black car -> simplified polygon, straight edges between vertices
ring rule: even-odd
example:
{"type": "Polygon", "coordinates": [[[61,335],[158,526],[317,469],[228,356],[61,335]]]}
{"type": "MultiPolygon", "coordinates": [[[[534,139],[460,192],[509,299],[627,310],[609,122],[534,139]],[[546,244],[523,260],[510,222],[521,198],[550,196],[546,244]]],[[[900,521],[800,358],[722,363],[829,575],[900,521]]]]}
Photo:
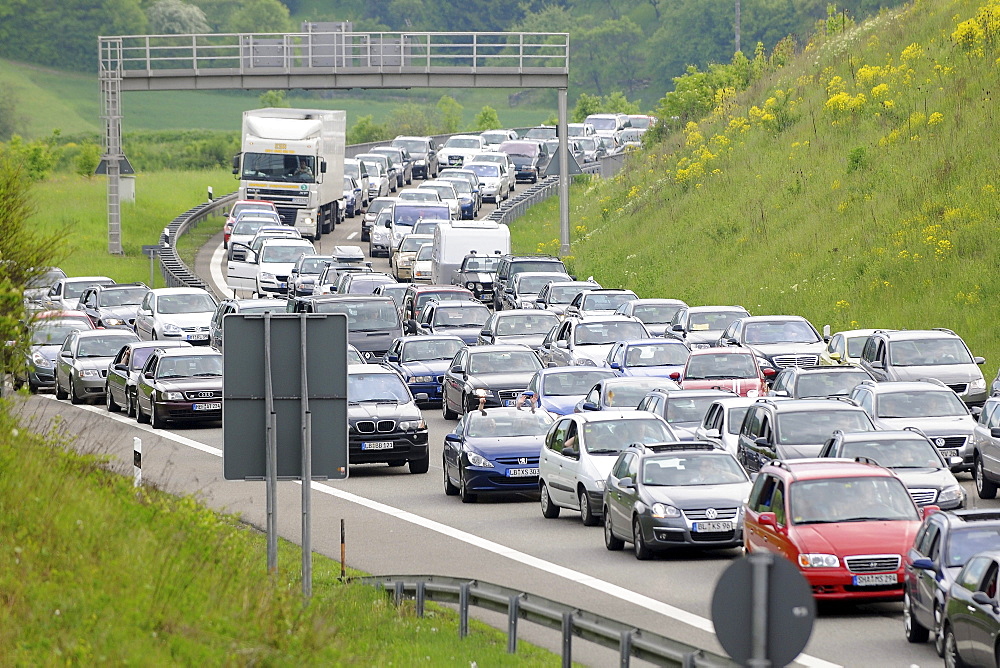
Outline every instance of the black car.
{"type": "Polygon", "coordinates": [[[78,310],[85,311],[97,328],[107,328],[134,329],[136,316],[139,306],[149,289],[144,283],[138,283],[107,285],[93,285],[84,290],[79,300],[78,310]]]}
{"type": "Polygon", "coordinates": [[[528,140],[513,140],[502,143],[497,149],[498,152],[505,153],[509,156],[515,167],[515,176],[517,181],[528,181],[535,184],[540,177],[544,176],[551,157],[545,144],[540,141],[528,140]]]}
{"type": "Polygon", "coordinates": [[[135,397],[138,378],[152,353],[157,349],[192,348],[191,343],[184,341],[135,341],[124,346],[110,363],[105,384],[106,406],[109,412],[118,412],[124,408],[128,417],[135,417],[135,397]]]}
{"type": "Polygon", "coordinates": [[[537,356],[528,348],[517,345],[487,345],[464,348],[457,353],[444,377],[442,387],[442,413],[445,420],[453,420],[459,415],[481,407],[514,406],[517,399],[525,389],[535,373],[543,367],[537,356]]]}
{"type": "Polygon", "coordinates": [[[429,467],[429,457],[427,428],[415,401],[428,401],[427,394],[412,395],[407,386],[395,371],[381,366],[365,364],[349,366],[348,379],[349,464],[386,463],[393,467],[408,464],[410,473],[426,473],[429,467]]]}
{"type": "Polygon", "coordinates": [[[963,567],[950,587],[943,623],[945,665],[950,667],[969,666],[981,666],[996,667],[1000,656],[996,640],[1000,634],[1000,606],[997,595],[998,573],[1000,569],[1000,550],[992,549],[976,555],[963,567]]]}
{"type": "Polygon", "coordinates": [[[470,254],[465,257],[459,271],[453,275],[452,283],[464,287],[472,292],[479,301],[487,302],[492,300],[496,278],[496,272],[500,257],[494,254],[494,256],[470,254]]]}
{"type": "Polygon", "coordinates": [[[803,367],[790,367],[783,369],[774,377],[768,395],[801,399],[840,396],[850,396],[852,391],[861,381],[874,379],[868,372],[858,367],[850,366],[807,366],[803,367]]]}
{"type": "Polygon", "coordinates": [[[905,556],[905,570],[903,616],[905,638],[912,643],[922,643],[927,641],[932,632],[935,636],[935,648],[940,656],[945,652],[944,635],[941,631],[947,597],[959,571],[979,551],[1000,548],[1000,513],[995,510],[964,510],[931,514],[924,521],[914,540],[914,544],[905,556]]]}
{"type": "Polygon", "coordinates": [[[824,339],[810,322],[801,316],[751,316],[738,319],[731,323],[720,336],[718,345],[726,347],[745,347],[753,350],[762,365],[780,369],[791,366],[812,366],[817,364],[826,344],[824,339]]]}
{"type": "Polygon", "coordinates": [[[544,272],[563,273],[567,272],[565,265],[559,258],[547,255],[519,255],[507,254],[501,256],[496,268],[497,273],[494,283],[499,288],[494,290],[493,297],[493,305],[495,310],[504,310],[503,294],[499,287],[506,285],[512,276],[523,272],[544,272]]]}
{"type": "Polygon", "coordinates": [[[377,364],[386,353],[394,340],[403,335],[402,323],[394,300],[390,297],[370,295],[322,295],[288,299],[285,312],[296,313],[345,313],[348,318],[348,331],[349,343],[359,351],[366,363],[377,364]]]}
{"type": "Polygon", "coordinates": [[[139,423],[149,422],[154,429],[162,428],[169,422],[187,422],[220,421],[222,417],[222,385],[223,363],[222,354],[212,349],[171,348],[155,350],[150,356],[137,380],[135,400],[136,418],[139,423]]]}

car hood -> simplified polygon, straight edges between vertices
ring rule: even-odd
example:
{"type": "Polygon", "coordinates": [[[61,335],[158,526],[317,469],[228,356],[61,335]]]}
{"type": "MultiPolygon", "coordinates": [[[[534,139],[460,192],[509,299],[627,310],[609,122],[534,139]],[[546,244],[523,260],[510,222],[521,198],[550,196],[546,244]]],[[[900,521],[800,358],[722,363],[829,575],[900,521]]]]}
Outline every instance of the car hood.
{"type": "Polygon", "coordinates": [[[537,334],[535,335],[518,335],[500,336],[496,337],[497,343],[506,345],[509,344],[517,344],[526,346],[535,349],[540,347],[545,338],[546,334],[537,334]]]}
{"type": "Polygon", "coordinates": [[[877,418],[876,423],[881,429],[892,430],[901,430],[908,426],[917,427],[929,437],[962,434],[971,434],[976,424],[975,419],[968,415],[967,416],[941,417],[893,418],[877,418]]]}
{"type": "Polygon", "coordinates": [[[125,306],[105,307],[100,307],[100,314],[102,318],[109,318],[107,317],[122,319],[134,319],[139,309],[139,305],[123,305],[125,306]]]}
{"type": "Polygon", "coordinates": [[[700,380],[684,380],[680,383],[683,389],[715,389],[732,390],[740,396],[751,396],[747,393],[755,390],[758,394],[762,393],[762,383],[757,379],[751,378],[749,379],[700,380]]]}
{"type": "Polygon", "coordinates": [[[752,350],[760,356],[769,357],[777,355],[800,354],[813,354],[818,355],[822,353],[827,345],[822,341],[812,343],[789,343],[759,344],[747,345],[746,347],[752,350]]]}
{"type": "Polygon", "coordinates": [[[516,389],[522,389],[526,387],[535,373],[535,370],[530,372],[502,373],[481,374],[469,377],[470,383],[477,387],[485,388],[516,389]]]}
{"type": "Polygon", "coordinates": [[[673,430],[678,440],[683,441],[691,441],[695,440],[695,430],[700,426],[699,422],[675,422],[670,424],[671,429],[673,430]]]}
{"type": "Polygon", "coordinates": [[[258,266],[258,272],[265,272],[282,275],[289,275],[296,262],[269,262],[267,263],[260,263],[258,266]]]}
{"type": "Polygon", "coordinates": [[[187,327],[208,327],[213,316],[214,312],[203,312],[199,313],[160,314],[155,317],[162,323],[170,323],[182,328],[187,327]]]}
{"type": "Polygon", "coordinates": [[[466,446],[475,450],[485,456],[491,458],[498,456],[516,456],[539,457],[545,434],[540,435],[497,438],[489,438],[483,437],[467,438],[465,442],[466,446]]]}
{"type": "Polygon", "coordinates": [[[410,402],[403,404],[369,402],[371,403],[348,404],[348,418],[352,421],[363,419],[376,419],[415,420],[421,418],[421,413],[414,403],[410,402]]]}
{"type": "MultiPolygon", "coordinates": [[[[73,362],[73,366],[78,369],[107,369],[114,358],[114,356],[108,356],[106,357],[97,357],[75,358],[73,362]]],[[[126,345],[124,341],[122,345],[126,345]]]]}
{"type": "Polygon", "coordinates": [[[572,414],[576,405],[582,400],[585,395],[570,395],[566,396],[546,396],[541,399],[541,407],[551,413],[562,415],[572,414]]]}
{"type": "Polygon", "coordinates": [[[434,330],[434,334],[445,334],[459,337],[467,344],[476,344],[480,333],[482,329],[482,325],[467,327],[448,327],[434,330]]]}
{"type": "Polygon", "coordinates": [[[800,444],[798,445],[778,445],[776,449],[776,453],[779,459],[817,458],[824,444],[800,444]]]}
{"type": "Polygon", "coordinates": [[[708,485],[666,486],[660,487],[647,485],[643,487],[652,502],[659,502],[675,506],[683,510],[689,510],[705,508],[726,508],[741,507],[748,497],[752,484],[750,481],[739,483],[708,485]]]}
{"type": "Polygon", "coordinates": [[[799,551],[805,553],[826,553],[840,556],[890,554],[906,555],[913,542],[913,538],[921,523],[919,520],[902,521],[875,521],[806,525],[799,525],[794,528],[794,541],[799,551]]]}
{"type": "Polygon", "coordinates": [[[433,376],[442,375],[446,372],[449,367],[451,360],[432,360],[428,361],[415,361],[398,364],[398,368],[405,374],[413,376],[424,376],[429,375],[433,376]]]}
{"type": "Polygon", "coordinates": [[[694,344],[709,344],[714,346],[718,341],[722,333],[722,330],[694,330],[687,333],[685,339],[689,345],[694,344]]]}
{"type": "Polygon", "coordinates": [[[575,346],[572,351],[573,356],[579,358],[586,358],[595,362],[598,366],[602,366],[604,361],[614,344],[614,343],[608,344],[575,346]]]}
{"type": "Polygon", "coordinates": [[[623,371],[623,375],[633,377],[656,377],[669,378],[670,374],[674,372],[681,372],[683,369],[683,365],[665,365],[661,366],[626,367],[623,371]]]}
{"type": "Polygon", "coordinates": [[[959,365],[943,365],[892,367],[899,381],[913,381],[925,378],[934,378],[947,384],[970,383],[974,380],[982,379],[983,375],[978,366],[971,364],[963,364],[959,365]]]}
{"type": "Polygon", "coordinates": [[[58,357],[58,353],[62,343],[58,343],[43,345],[34,345],[30,347],[29,356],[37,352],[47,359],[53,361],[58,357]]]}
{"type": "Polygon", "coordinates": [[[184,392],[216,390],[221,392],[222,388],[222,376],[215,376],[211,377],[188,377],[176,379],[157,380],[157,387],[163,391],[180,391],[184,392]]]}
{"type": "Polygon", "coordinates": [[[953,474],[947,469],[935,469],[931,468],[917,469],[904,469],[894,468],[893,471],[903,482],[908,489],[930,488],[941,489],[956,484],[956,480],[953,474]]]}
{"type": "Polygon", "coordinates": [[[496,275],[495,272],[467,272],[459,274],[459,279],[463,285],[468,282],[489,283],[493,283],[496,275]]]}
{"type": "Polygon", "coordinates": [[[349,343],[362,352],[381,351],[387,351],[394,339],[403,335],[400,327],[387,330],[365,331],[356,331],[348,333],[348,337],[349,343]]]}

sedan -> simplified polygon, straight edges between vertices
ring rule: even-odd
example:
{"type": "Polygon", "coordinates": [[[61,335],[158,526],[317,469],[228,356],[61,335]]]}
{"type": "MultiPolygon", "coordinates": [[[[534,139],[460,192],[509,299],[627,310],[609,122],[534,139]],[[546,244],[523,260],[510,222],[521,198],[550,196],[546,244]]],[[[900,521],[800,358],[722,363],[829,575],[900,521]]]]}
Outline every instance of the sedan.
{"type": "Polygon", "coordinates": [[[596,383],[604,379],[615,377],[615,373],[607,369],[596,368],[591,366],[576,366],[572,367],[559,367],[540,369],[531,380],[520,402],[532,404],[556,415],[572,414],[576,405],[596,383]]]}
{"type": "Polygon", "coordinates": [[[149,357],[137,381],[136,394],[136,420],[141,423],[150,422],[154,429],[162,428],[170,421],[187,422],[217,421],[222,419],[222,387],[223,355],[213,349],[195,350],[183,348],[158,349],[149,357]]]}
{"type": "Polygon", "coordinates": [[[465,344],[460,337],[447,335],[428,335],[413,337],[400,337],[393,342],[382,361],[383,365],[395,371],[403,378],[412,394],[426,394],[430,401],[440,401],[442,396],[442,383],[443,377],[455,355],[465,344]]]}
{"type": "Polygon", "coordinates": [[[155,350],[180,347],[191,348],[191,343],[180,341],[165,341],[149,342],[135,341],[125,345],[112,360],[108,368],[105,386],[106,407],[109,412],[118,412],[124,407],[127,417],[135,417],[135,397],[138,378],[149,357],[155,350]]]}
{"type": "Polygon", "coordinates": [[[547,412],[517,408],[494,408],[480,411],[472,411],[463,416],[453,432],[445,436],[442,463],[445,495],[460,495],[463,503],[474,503],[481,493],[537,492],[538,487],[538,466],[540,451],[552,418],[547,412]]]}
{"type": "Polygon", "coordinates": [[[617,375],[625,377],[634,376],[651,376],[669,378],[672,373],[680,371],[686,362],[690,352],[686,345],[679,340],[649,339],[642,339],[634,341],[622,341],[612,347],[604,363],[609,368],[615,371],[617,375]]]}
{"type": "Polygon", "coordinates": [[[479,335],[478,344],[483,345],[502,343],[523,345],[536,349],[541,345],[545,337],[551,329],[559,324],[559,319],[554,313],[532,309],[516,309],[496,312],[484,324],[479,335]]]}
{"type": "Polygon", "coordinates": [[[462,348],[455,356],[443,379],[442,411],[444,419],[453,420],[460,414],[479,408],[481,404],[485,406],[513,406],[541,365],[536,355],[527,347],[512,345],[488,345],[462,348]]]}
{"type": "Polygon", "coordinates": [[[86,400],[103,398],[108,365],[123,346],[139,339],[134,333],[120,330],[93,330],[71,333],[63,343],[56,362],[55,383],[55,394],[57,399],[70,398],[72,403],[77,404],[86,400]]]}

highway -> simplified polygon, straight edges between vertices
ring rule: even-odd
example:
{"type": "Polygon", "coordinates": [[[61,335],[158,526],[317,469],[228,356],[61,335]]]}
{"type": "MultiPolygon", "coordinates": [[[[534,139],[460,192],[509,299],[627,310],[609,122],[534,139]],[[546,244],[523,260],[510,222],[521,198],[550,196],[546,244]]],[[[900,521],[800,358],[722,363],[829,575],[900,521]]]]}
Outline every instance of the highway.
{"type": "MultiPolygon", "coordinates": [[[[339,559],[339,521],[347,521],[347,565],[374,574],[404,573],[445,575],[475,578],[529,591],[721,652],[712,632],[710,604],[714,582],[739,551],[671,553],[647,562],[638,562],[630,551],[610,552],[605,549],[601,527],[583,527],[577,513],[564,511],[559,519],[543,519],[536,497],[481,498],[477,504],[466,504],[443,493],[441,459],[443,437],[455,424],[444,420],[438,407],[427,407],[423,413],[429,426],[431,465],[428,474],[412,475],[405,469],[378,465],[352,466],[348,480],[313,484],[313,549],[339,559]]],[[[58,414],[67,432],[80,435],[81,447],[106,452],[122,460],[122,471],[131,471],[132,435],[144,439],[144,478],[172,491],[194,494],[211,507],[237,514],[258,527],[265,526],[264,483],[222,480],[222,428],[175,427],[156,431],[96,406],[75,407],[44,394],[25,400],[22,409],[28,419],[42,426],[58,414]]],[[[811,641],[797,663],[807,666],[929,666],[941,663],[930,645],[910,645],[903,637],[900,603],[821,607],[811,641]]],[[[299,484],[279,483],[279,524],[281,536],[296,542],[300,534],[299,484]]],[[[199,255],[196,271],[226,295],[221,233],[199,255]]],[[[335,245],[360,243],[360,215],[322,238],[317,251],[330,252],[335,245]]],[[[618,656],[600,650],[574,656],[590,665],[609,665],[618,656]]],[[[558,648],[558,633],[538,630],[529,637],[540,645],[558,648]]],[[[998,503],[978,501],[968,474],[959,475],[973,505],[996,507],[998,503]]],[[[388,270],[388,260],[373,259],[375,270],[388,270]]],[[[494,207],[484,203],[483,215],[494,207]]],[[[281,566],[298,570],[298,563],[281,566]]]]}

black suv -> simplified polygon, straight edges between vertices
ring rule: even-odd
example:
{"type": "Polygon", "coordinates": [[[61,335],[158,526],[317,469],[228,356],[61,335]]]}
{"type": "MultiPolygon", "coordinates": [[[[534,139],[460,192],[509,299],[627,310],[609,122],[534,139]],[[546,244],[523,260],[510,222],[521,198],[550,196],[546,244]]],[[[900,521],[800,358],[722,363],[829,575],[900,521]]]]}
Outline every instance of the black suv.
{"type": "Polygon", "coordinates": [[[84,310],[97,328],[118,328],[134,330],[136,316],[139,306],[149,289],[144,283],[137,283],[106,285],[94,285],[86,288],[79,298],[78,310],[84,310]]]}
{"type": "Polygon", "coordinates": [[[840,396],[849,396],[855,387],[864,380],[872,380],[871,375],[862,369],[851,366],[808,366],[806,367],[788,367],[779,372],[772,382],[768,396],[786,397],[798,399],[840,396]]]}
{"type": "Polygon", "coordinates": [[[935,645],[939,654],[945,653],[941,627],[947,595],[959,571],[973,555],[984,550],[995,549],[1000,543],[1000,512],[993,510],[964,510],[931,514],[925,519],[914,540],[914,544],[905,557],[905,574],[903,612],[904,632],[909,643],[921,643],[927,641],[931,632],[935,633],[935,645]]]}
{"type": "Polygon", "coordinates": [[[408,464],[410,473],[426,473],[429,467],[428,436],[427,427],[415,402],[428,400],[427,394],[418,394],[414,397],[398,373],[388,368],[372,364],[349,365],[348,382],[349,463],[388,463],[391,467],[408,464]]]}
{"type": "Polygon", "coordinates": [[[377,364],[385,354],[394,340],[403,335],[402,324],[394,300],[390,297],[383,297],[372,295],[322,295],[290,298],[286,304],[286,312],[295,313],[345,313],[348,318],[348,342],[357,349],[366,363],[377,364]]]}
{"type": "Polygon", "coordinates": [[[748,472],[755,472],[774,459],[793,459],[817,456],[824,444],[837,429],[846,432],[874,431],[875,427],[866,412],[850,400],[828,399],[782,399],[760,398],[748,409],[738,435],[737,458],[748,472]]]}
{"type": "MultiPolygon", "coordinates": [[[[511,276],[524,272],[551,272],[568,273],[564,264],[559,258],[547,255],[519,255],[507,254],[501,256],[496,269],[496,277],[493,285],[502,286],[507,284],[511,276]]],[[[493,305],[495,310],[503,310],[502,290],[496,289],[493,293],[493,305]]]]}

